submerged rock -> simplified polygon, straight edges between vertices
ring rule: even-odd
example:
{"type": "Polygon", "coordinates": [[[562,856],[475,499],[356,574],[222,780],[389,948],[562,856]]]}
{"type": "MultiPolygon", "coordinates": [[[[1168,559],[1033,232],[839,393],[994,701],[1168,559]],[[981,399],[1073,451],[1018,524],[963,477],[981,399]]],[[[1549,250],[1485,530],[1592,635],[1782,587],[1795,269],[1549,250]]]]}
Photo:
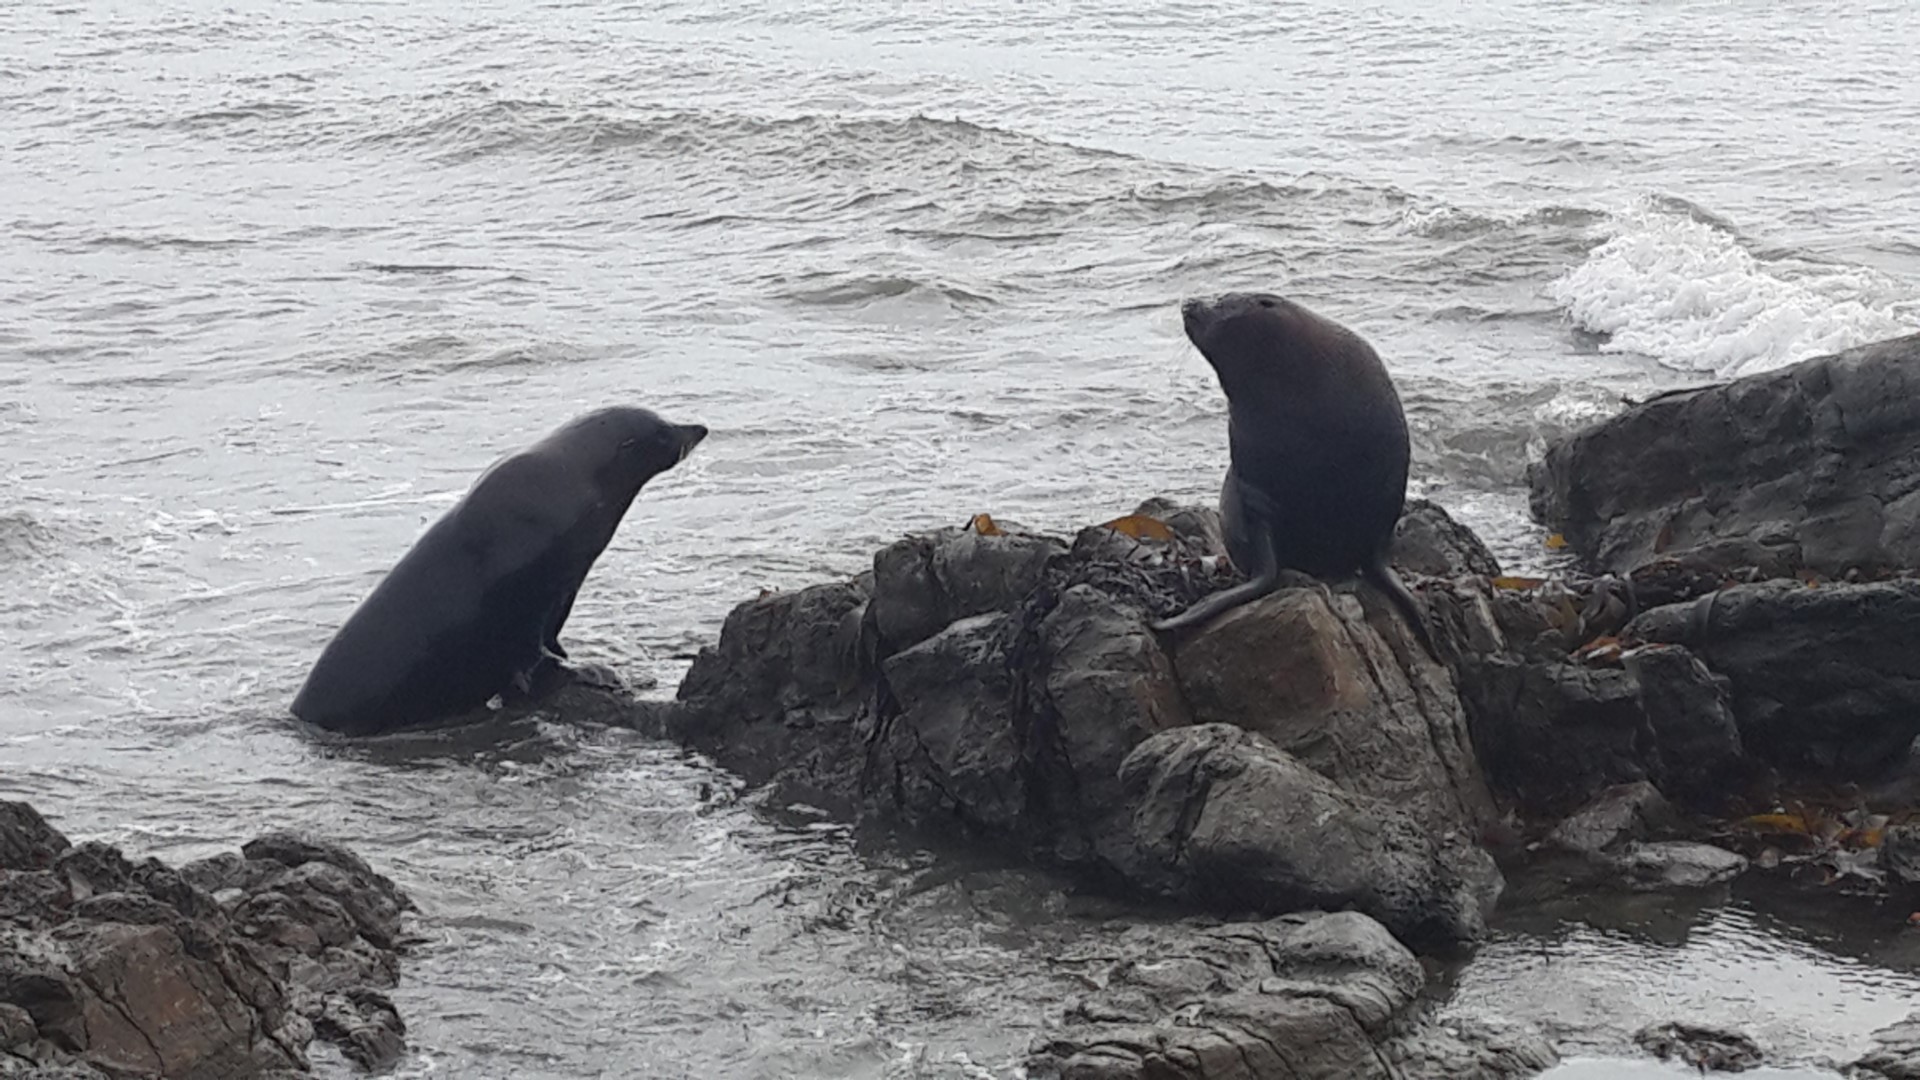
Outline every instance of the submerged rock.
{"type": "Polygon", "coordinates": [[[243,856],[225,855],[172,869],[151,858],[137,865],[98,841],[73,846],[23,802],[0,807],[0,1076],[16,1065],[41,1070],[33,1075],[133,1075],[163,1077],[256,1076],[307,1072],[306,1046],[317,1036],[337,1044],[348,1058],[370,1069],[391,1065],[403,1052],[404,1025],[382,992],[397,983],[400,918],[413,905],[394,884],[336,845],[275,833],[247,845],[243,856]]]}
{"type": "Polygon", "coordinates": [[[1701,1025],[1673,1022],[1643,1028],[1634,1036],[1637,1043],[1662,1060],[1673,1060],[1696,1069],[1702,1073],[1716,1071],[1739,1072],[1757,1067],[1765,1061],[1763,1051],[1753,1039],[1736,1031],[1701,1025]]]}
{"type": "Polygon", "coordinates": [[[1034,1080],[1248,1080],[1265,1077],[1385,1078],[1418,1075],[1505,1077],[1528,1075],[1553,1063],[1553,1053],[1537,1036],[1501,1030],[1446,1031],[1409,1023],[1426,978],[1418,960],[1372,919],[1355,913],[1298,913],[1265,921],[1208,926],[1189,923],[1127,926],[1106,943],[1059,961],[1078,966],[1093,989],[1068,1004],[1064,1028],[1039,1042],[1026,1064],[1034,1080]],[[1412,1071],[1408,1065],[1444,1063],[1449,1072],[1412,1071]]]}
{"type": "Polygon", "coordinates": [[[1920,1080],[1920,1011],[1902,1021],[1874,1033],[1875,1049],[1849,1067],[1848,1075],[1864,1080],[1920,1080]]]}
{"type": "Polygon", "coordinates": [[[1660,557],[1679,557],[1721,568],[1759,567],[1771,577],[1803,568],[1827,574],[1920,567],[1920,334],[1854,348],[1713,387],[1663,394],[1548,446],[1542,461],[1530,469],[1533,511],[1540,520],[1561,534],[1592,568],[1624,573],[1660,557]]]}
{"type": "Polygon", "coordinates": [[[1707,888],[1725,883],[1745,872],[1749,864],[1744,856],[1707,844],[1683,840],[1633,844],[1615,858],[1614,863],[1629,887],[1645,891],[1707,888]]]}

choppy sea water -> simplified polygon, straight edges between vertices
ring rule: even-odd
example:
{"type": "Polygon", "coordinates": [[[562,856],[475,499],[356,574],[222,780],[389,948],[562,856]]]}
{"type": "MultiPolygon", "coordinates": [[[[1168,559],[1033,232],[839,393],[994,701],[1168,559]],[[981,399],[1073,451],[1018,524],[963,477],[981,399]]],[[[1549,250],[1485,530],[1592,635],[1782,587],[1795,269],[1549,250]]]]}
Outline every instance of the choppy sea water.
{"type": "MultiPolygon", "coordinates": [[[[694,456],[643,493],[568,622],[570,651],[669,686],[738,600],[857,571],[880,543],[979,511],[1062,532],[1121,513],[1149,494],[1211,500],[1225,462],[1222,401],[1174,313],[1179,298],[1244,286],[1279,289],[1367,334],[1395,372],[1415,430],[1415,488],[1444,501],[1520,568],[1541,561],[1521,478],[1541,440],[1655,389],[1748,372],[1920,327],[1920,95],[1910,78],[1920,10],[1909,3],[1544,0],[899,4],[453,2],[17,2],[0,11],[0,792],[33,800],[70,831],[177,858],[232,846],[273,822],[345,835],[418,896],[430,941],[410,963],[400,997],[415,1049],[408,1076],[1004,1076],[1061,992],[1039,960],[1092,918],[1053,892],[948,880],[950,861],[739,801],[705,762],[629,735],[543,727],[336,749],[293,731],[283,707],[321,645],[375,580],[487,463],[591,405],[630,400],[715,430],[694,456]]],[[[1868,960],[1736,903],[1697,915],[1758,977],[1714,968],[1725,956],[1568,919],[1515,939],[1562,964],[1543,976],[1489,954],[1460,978],[1459,1000],[1500,1012],[1529,977],[1581,987],[1583,1010],[1642,998],[1633,958],[1649,943],[1684,976],[1769,1002],[1796,1050],[1839,1053],[1912,988],[1899,957],[1868,960]],[[1856,1000],[1844,1024],[1790,987],[1831,977],[1856,1000]]]]}

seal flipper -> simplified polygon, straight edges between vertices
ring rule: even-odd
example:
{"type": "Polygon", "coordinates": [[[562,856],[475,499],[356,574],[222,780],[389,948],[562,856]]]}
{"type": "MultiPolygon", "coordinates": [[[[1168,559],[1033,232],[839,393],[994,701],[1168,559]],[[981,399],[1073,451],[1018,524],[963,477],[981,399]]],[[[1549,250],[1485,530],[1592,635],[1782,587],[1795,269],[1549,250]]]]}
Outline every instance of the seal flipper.
{"type": "Polygon", "coordinates": [[[558,640],[558,635],[569,615],[576,599],[579,586],[577,585],[557,604],[549,618],[544,633],[543,647],[548,652],[561,659],[570,659],[558,640]]]}
{"type": "Polygon", "coordinates": [[[514,672],[502,693],[503,701],[532,701],[543,697],[558,687],[570,674],[570,669],[561,659],[548,651],[542,650],[537,660],[525,669],[514,672]]]}
{"type": "Polygon", "coordinates": [[[1178,615],[1150,623],[1149,628],[1157,632],[1168,632],[1203,623],[1219,614],[1273,592],[1278,584],[1279,570],[1273,549],[1271,528],[1262,520],[1249,533],[1248,540],[1254,547],[1257,572],[1251,580],[1201,600],[1178,615]]]}
{"type": "Polygon", "coordinates": [[[1386,594],[1407,620],[1421,644],[1433,659],[1441,661],[1422,610],[1412,593],[1383,557],[1378,556],[1362,568],[1362,576],[1386,594]]]}

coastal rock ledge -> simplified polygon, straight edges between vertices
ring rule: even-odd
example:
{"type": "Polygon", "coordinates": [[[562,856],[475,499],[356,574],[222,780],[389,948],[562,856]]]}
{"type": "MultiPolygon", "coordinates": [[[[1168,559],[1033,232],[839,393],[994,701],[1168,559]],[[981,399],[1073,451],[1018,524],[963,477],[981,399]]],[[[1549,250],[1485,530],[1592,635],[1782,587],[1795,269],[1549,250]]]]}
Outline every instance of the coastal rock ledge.
{"type": "Polygon", "coordinates": [[[379,1069],[397,1062],[404,1050],[404,1025],[385,992],[398,982],[403,917],[414,905],[393,883],[338,846],[279,831],[250,841],[241,850],[171,868],[154,859],[133,863],[114,847],[93,840],[75,846],[25,802],[0,802],[0,1076],[99,1080],[132,1076],[205,1080],[311,1076],[308,1050],[316,1037],[362,1068],[379,1069]]]}
{"type": "MultiPolygon", "coordinates": [[[[652,703],[651,727],[707,753],[751,783],[773,783],[786,801],[811,801],[1002,849],[1141,895],[1168,898],[1226,916],[1344,908],[1365,913],[1417,948],[1475,940],[1503,883],[1476,835],[1493,811],[1449,669],[1427,655],[1387,599],[1359,584],[1333,588],[1306,578],[1174,639],[1154,634],[1148,620],[1180,610],[1227,579],[1214,512],[1154,502],[1119,522],[1085,528],[1071,542],[983,522],[903,539],[876,554],[872,571],[853,579],[755,599],[730,613],[717,644],[700,652],[673,703],[652,703]]],[[[1433,553],[1441,528],[1425,527],[1423,550],[1433,553]]],[[[1411,518],[1445,517],[1429,504],[1411,518]]]]}

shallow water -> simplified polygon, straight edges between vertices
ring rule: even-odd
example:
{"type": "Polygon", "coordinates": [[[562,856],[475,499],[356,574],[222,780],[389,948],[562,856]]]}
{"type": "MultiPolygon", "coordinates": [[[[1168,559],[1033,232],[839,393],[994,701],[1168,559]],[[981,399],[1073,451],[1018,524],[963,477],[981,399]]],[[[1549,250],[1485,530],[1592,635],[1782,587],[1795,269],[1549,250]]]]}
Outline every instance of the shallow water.
{"type": "MultiPolygon", "coordinates": [[[[735,601],[857,570],[881,542],[981,511],[1058,531],[1117,515],[1152,493],[1209,500],[1224,464],[1220,395],[1178,330],[1177,299],[1233,287],[1278,287],[1369,335],[1395,372],[1416,433],[1415,487],[1447,502],[1518,568],[1541,562],[1540,533],[1524,519],[1523,466],[1543,438],[1642,394],[1920,327],[1920,108],[1905,43],[1920,37],[1911,4],[1467,0],[1461,4],[1288,2],[638,5],[290,0],[251,11],[205,0],[21,2],[0,11],[0,351],[0,782],[82,834],[177,858],[232,846],[272,822],[343,834],[416,893],[432,940],[408,967],[409,1075],[965,1076],[958,1052],[1003,1075],[1058,994],[1020,959],[1077,924],[1027,909],[990,917],[921,884],[929,858],[700,793],[728,781],[703,761],[628,735],[533,727],[342,748],[297,733],[282,712],[311,658],[361,595],[486,463],[588,406],[621,399],[715,429],[696,455],[644,492],[568,622],[570,651],[670,686],[735,601]]],[[[1604,986],[1639,952],[1601,936],[1558,962],[1604,986]]],[[[1857,1050],[1858,1029],[1763,983],[1750,992],[1857,1050]]],[[[1765,924],[1725,945],[1755,959],[1798,938],[1765,924]]],[[[1665,945],[1657,954],[1717,986],[1727,972],[1665,945]]],[[[1814,947],[1795,971],[1849,972],[1856,961],[1814,947]]]]}

